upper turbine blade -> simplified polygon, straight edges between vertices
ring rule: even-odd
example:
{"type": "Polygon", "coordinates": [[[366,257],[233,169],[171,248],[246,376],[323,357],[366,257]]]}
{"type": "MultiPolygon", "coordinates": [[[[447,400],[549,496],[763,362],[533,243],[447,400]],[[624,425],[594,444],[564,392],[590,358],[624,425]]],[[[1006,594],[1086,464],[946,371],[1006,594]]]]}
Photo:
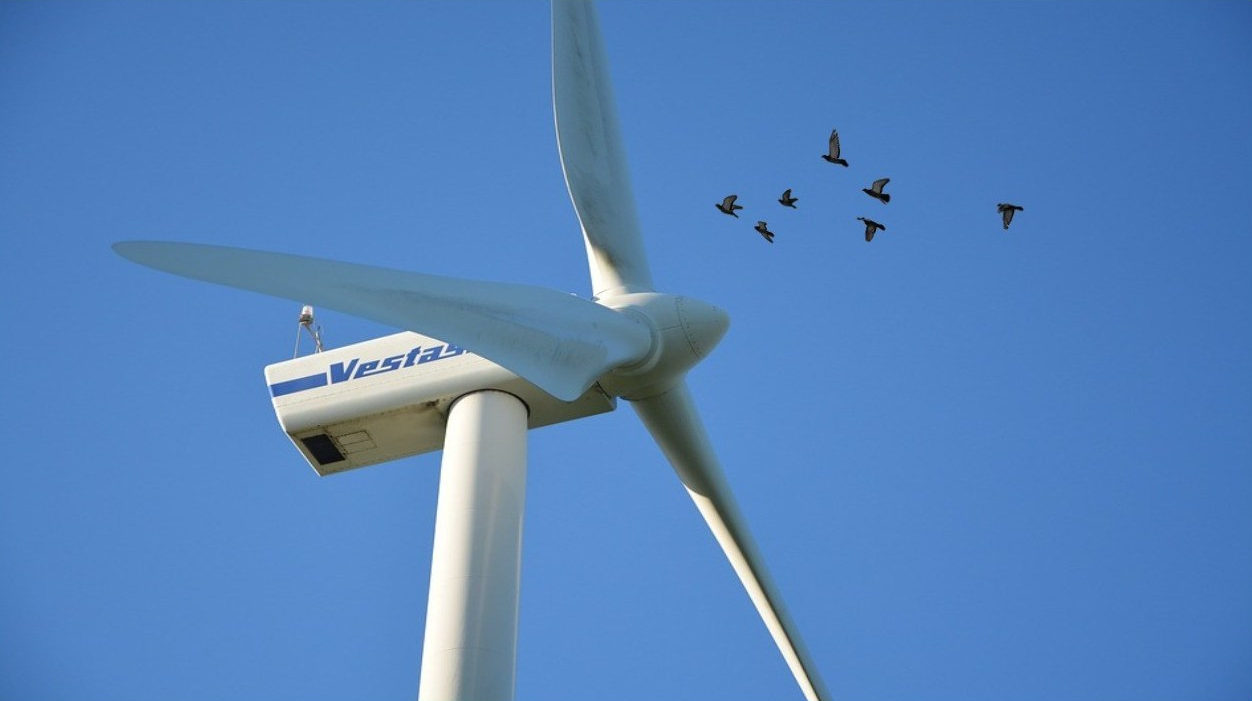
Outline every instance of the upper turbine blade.
{"type": "Polygon", "coordinates": [[[829,696],[799,636],[798,630],[785,611],[781,597],[771,579],[727,483],[690,396],[685,381],[681,380],[672,388],[652,398],[632,401],[632,405],[674,468],[744,586],[808,701],[827,701],[829,696]]]}
{"type": "Polygon", "coordinates": [[[554,0],[552,4],[553,20],[553,96],[558,146],[566,183],[584,234],[594,296],[603,297],[630,292],[652,291],[653,283],[640,235],[631,185],[595,6],[580,0],[554,0]]]}
{"type": "Polygon", "coordinates": [[[628,316],[571,295],[539,287],[444,277],[300,256],[202,244],[144,241],[114,243],[115,252],[137,263],[182,276],[268,294],[331,309],[432,336],[463,347],[502,366],[561,399],[572,402],[607,371],[639,359],[651,348],[650,330],[628,316]]]}

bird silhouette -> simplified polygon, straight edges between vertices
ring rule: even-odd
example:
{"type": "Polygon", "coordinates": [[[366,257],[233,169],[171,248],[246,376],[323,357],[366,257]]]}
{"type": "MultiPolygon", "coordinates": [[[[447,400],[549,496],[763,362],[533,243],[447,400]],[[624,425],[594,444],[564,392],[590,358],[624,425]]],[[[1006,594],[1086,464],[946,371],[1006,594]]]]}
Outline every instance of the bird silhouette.
{"type": "Polygon", "coordinates": [[[870,188],[863,188],[862,191],[885,204],[890,201],[890,195],[882,192],[884,186],[889,182],[889,178],[881,178],[873,182],[870,188]]]}
{"type": "Polygon", "coordinates": [[[723,201],[719,204],[715,204],[715,207],[720,211],[725,214],[738,218],[738,216],[734,211],[744,208],[740,205],[734,204],[737,198],[737,194],[732,194],[725,197],[723,201]]]}
{"type": "Polygon", "coordinates": [[[783,205],[792,208],[796,208],[794,203],[798,201],[798,199],[791,196],[792,190],[789,188],[782,193],[782,196],[777,200],[783,205]]]}
{"type": "Polygon", "coordinates": [[[775,234],[768,230],[766,221],[758,221],[754,227],[756,231],[762,235],[768,242],[773,243],[775,234]]]}
{"type": "Polygon", "coordinates": [[[828,147],[828,153],[821,155],[823,159],[831,163],[841,165],[847,168],[848,164],[847,161],[840,158],[841,151],[839,138],[837,130],[832,130],[829,138],[828,147]]]}
{"type": "Polygon", "coordinates": [[[1024,207],[1006,203],[999,203],[997,206],[997,210],[1001,213],[1002,217],[1003,228],[1007,231],[1016,211],[1022,211],[1024,207]]]}
{"type": "Polygon", "coordinates": [[[885,226],[875,221],[862,217],[857,217],[857,219],[865,223],[865,238],[866,242],[871,242],[877,230],[886,230],[885,226]]]}

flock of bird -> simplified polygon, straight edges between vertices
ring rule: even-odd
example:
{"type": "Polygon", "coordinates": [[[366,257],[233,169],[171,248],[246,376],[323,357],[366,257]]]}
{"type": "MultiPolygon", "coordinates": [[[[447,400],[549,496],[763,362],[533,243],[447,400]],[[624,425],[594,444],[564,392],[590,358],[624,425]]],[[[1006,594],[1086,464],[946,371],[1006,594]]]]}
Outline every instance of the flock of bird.
{"type": "MultiPolygon", "coordinates": [[[[821,155],[822,159],[830,163],[848,167],[848,162],[841,158],[841,148],[837,130],[832,130],[828,142],[828,152],[821,155]]],[[[889,177],[875,180],[868,188],[862,188],[862,192],[884,204],[890,203],[891,195],[882,191],[890,181],[889,177]]],[[[731,194],[715,205],[718,210],[727,215],[738,218],[737,210],[742,210],[743,206],[736,204],[738,194],[731,194]]],[[[1022,211],[1023,207],[1007,203],[998,203],[997,210],[1001,215],[1003,228],[1007,230],[1015,212],[1022,211]]],[[[866,243],[872,241],[877,231],[887,229],[885,225],[865,217],[857,217],[865,226],[864,234],[866,243]]],[[[769,230],[767,222],[759,219],[754,228],[767,242],[772,243],[776,234],[769,230]]],[[[777,201],[784,206],[796,209],[797,198],[792,195],[792,189],[788,187],[777,201]]]]}

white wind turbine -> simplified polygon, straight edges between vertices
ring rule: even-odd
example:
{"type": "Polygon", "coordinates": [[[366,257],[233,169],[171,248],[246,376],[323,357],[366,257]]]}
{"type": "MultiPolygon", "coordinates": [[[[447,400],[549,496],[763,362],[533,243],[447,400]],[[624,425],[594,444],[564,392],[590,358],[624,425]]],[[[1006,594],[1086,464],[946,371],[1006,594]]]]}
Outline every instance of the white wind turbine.
{"type": "Polygon", "coordinates": [[[542,287],[458,279],[292,255],[187,243],[136,241],[114,244],[115,251],[130,260],[171,273],[321,306],[420,333],[403,333],[270,366],[265,369],[281,425],[321,475],[443,447],[443,454],[419,695],[421,701],[511,699],[514,692],[526,429],[610,410],[616,397],[628,400],[666,456],[739,577],[807,699],[829,698],[739,511],[685,383],[685,373],[711,351],[729,326],[724,311],[694,299],[655,291],[642,243],[595,8],[589,2],[553,1],[553,96],[559,151],[568,189],[580,222],[588,255],[594,302],[542,287]]]}

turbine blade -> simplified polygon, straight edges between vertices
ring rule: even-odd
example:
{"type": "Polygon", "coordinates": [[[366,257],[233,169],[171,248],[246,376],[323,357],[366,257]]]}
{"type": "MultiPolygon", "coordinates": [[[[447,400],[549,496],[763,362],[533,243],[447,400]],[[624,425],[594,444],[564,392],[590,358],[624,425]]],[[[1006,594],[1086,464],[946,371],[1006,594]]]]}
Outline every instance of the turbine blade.
{"type": "Polygon", "coordinates": [[[578,297],[541,287],[451,278],[294,255],[201,244],[129,240],[112,245],[116,252],[131,261],[181,276],[254,291],[335,310],[412,331],[416,331],[465,348],[508,369],[562,400],[575,400],[605,372],[643,357],[652,345],[647,327],[627,316],[578,297]]]}
{"type": "Polygon", "coordinates": [[[768,572],[736,503],[708,439],[685,382],[681,379],[673,388],[651,398],[630,402],[672,465],[740,579],[808,701],[827,701],[829,696],[768,572]]]}
{"type": "Polygon", "coordinates": [[[653,283],[640,234],[635,205],[596,9],[592,3],[575,0],[554,0],[552,4],[553,30],[553,98],[558,147],[566,183],[584,235],[594,296],[603,297],[630,292],[652,291],[653,283]]]}

